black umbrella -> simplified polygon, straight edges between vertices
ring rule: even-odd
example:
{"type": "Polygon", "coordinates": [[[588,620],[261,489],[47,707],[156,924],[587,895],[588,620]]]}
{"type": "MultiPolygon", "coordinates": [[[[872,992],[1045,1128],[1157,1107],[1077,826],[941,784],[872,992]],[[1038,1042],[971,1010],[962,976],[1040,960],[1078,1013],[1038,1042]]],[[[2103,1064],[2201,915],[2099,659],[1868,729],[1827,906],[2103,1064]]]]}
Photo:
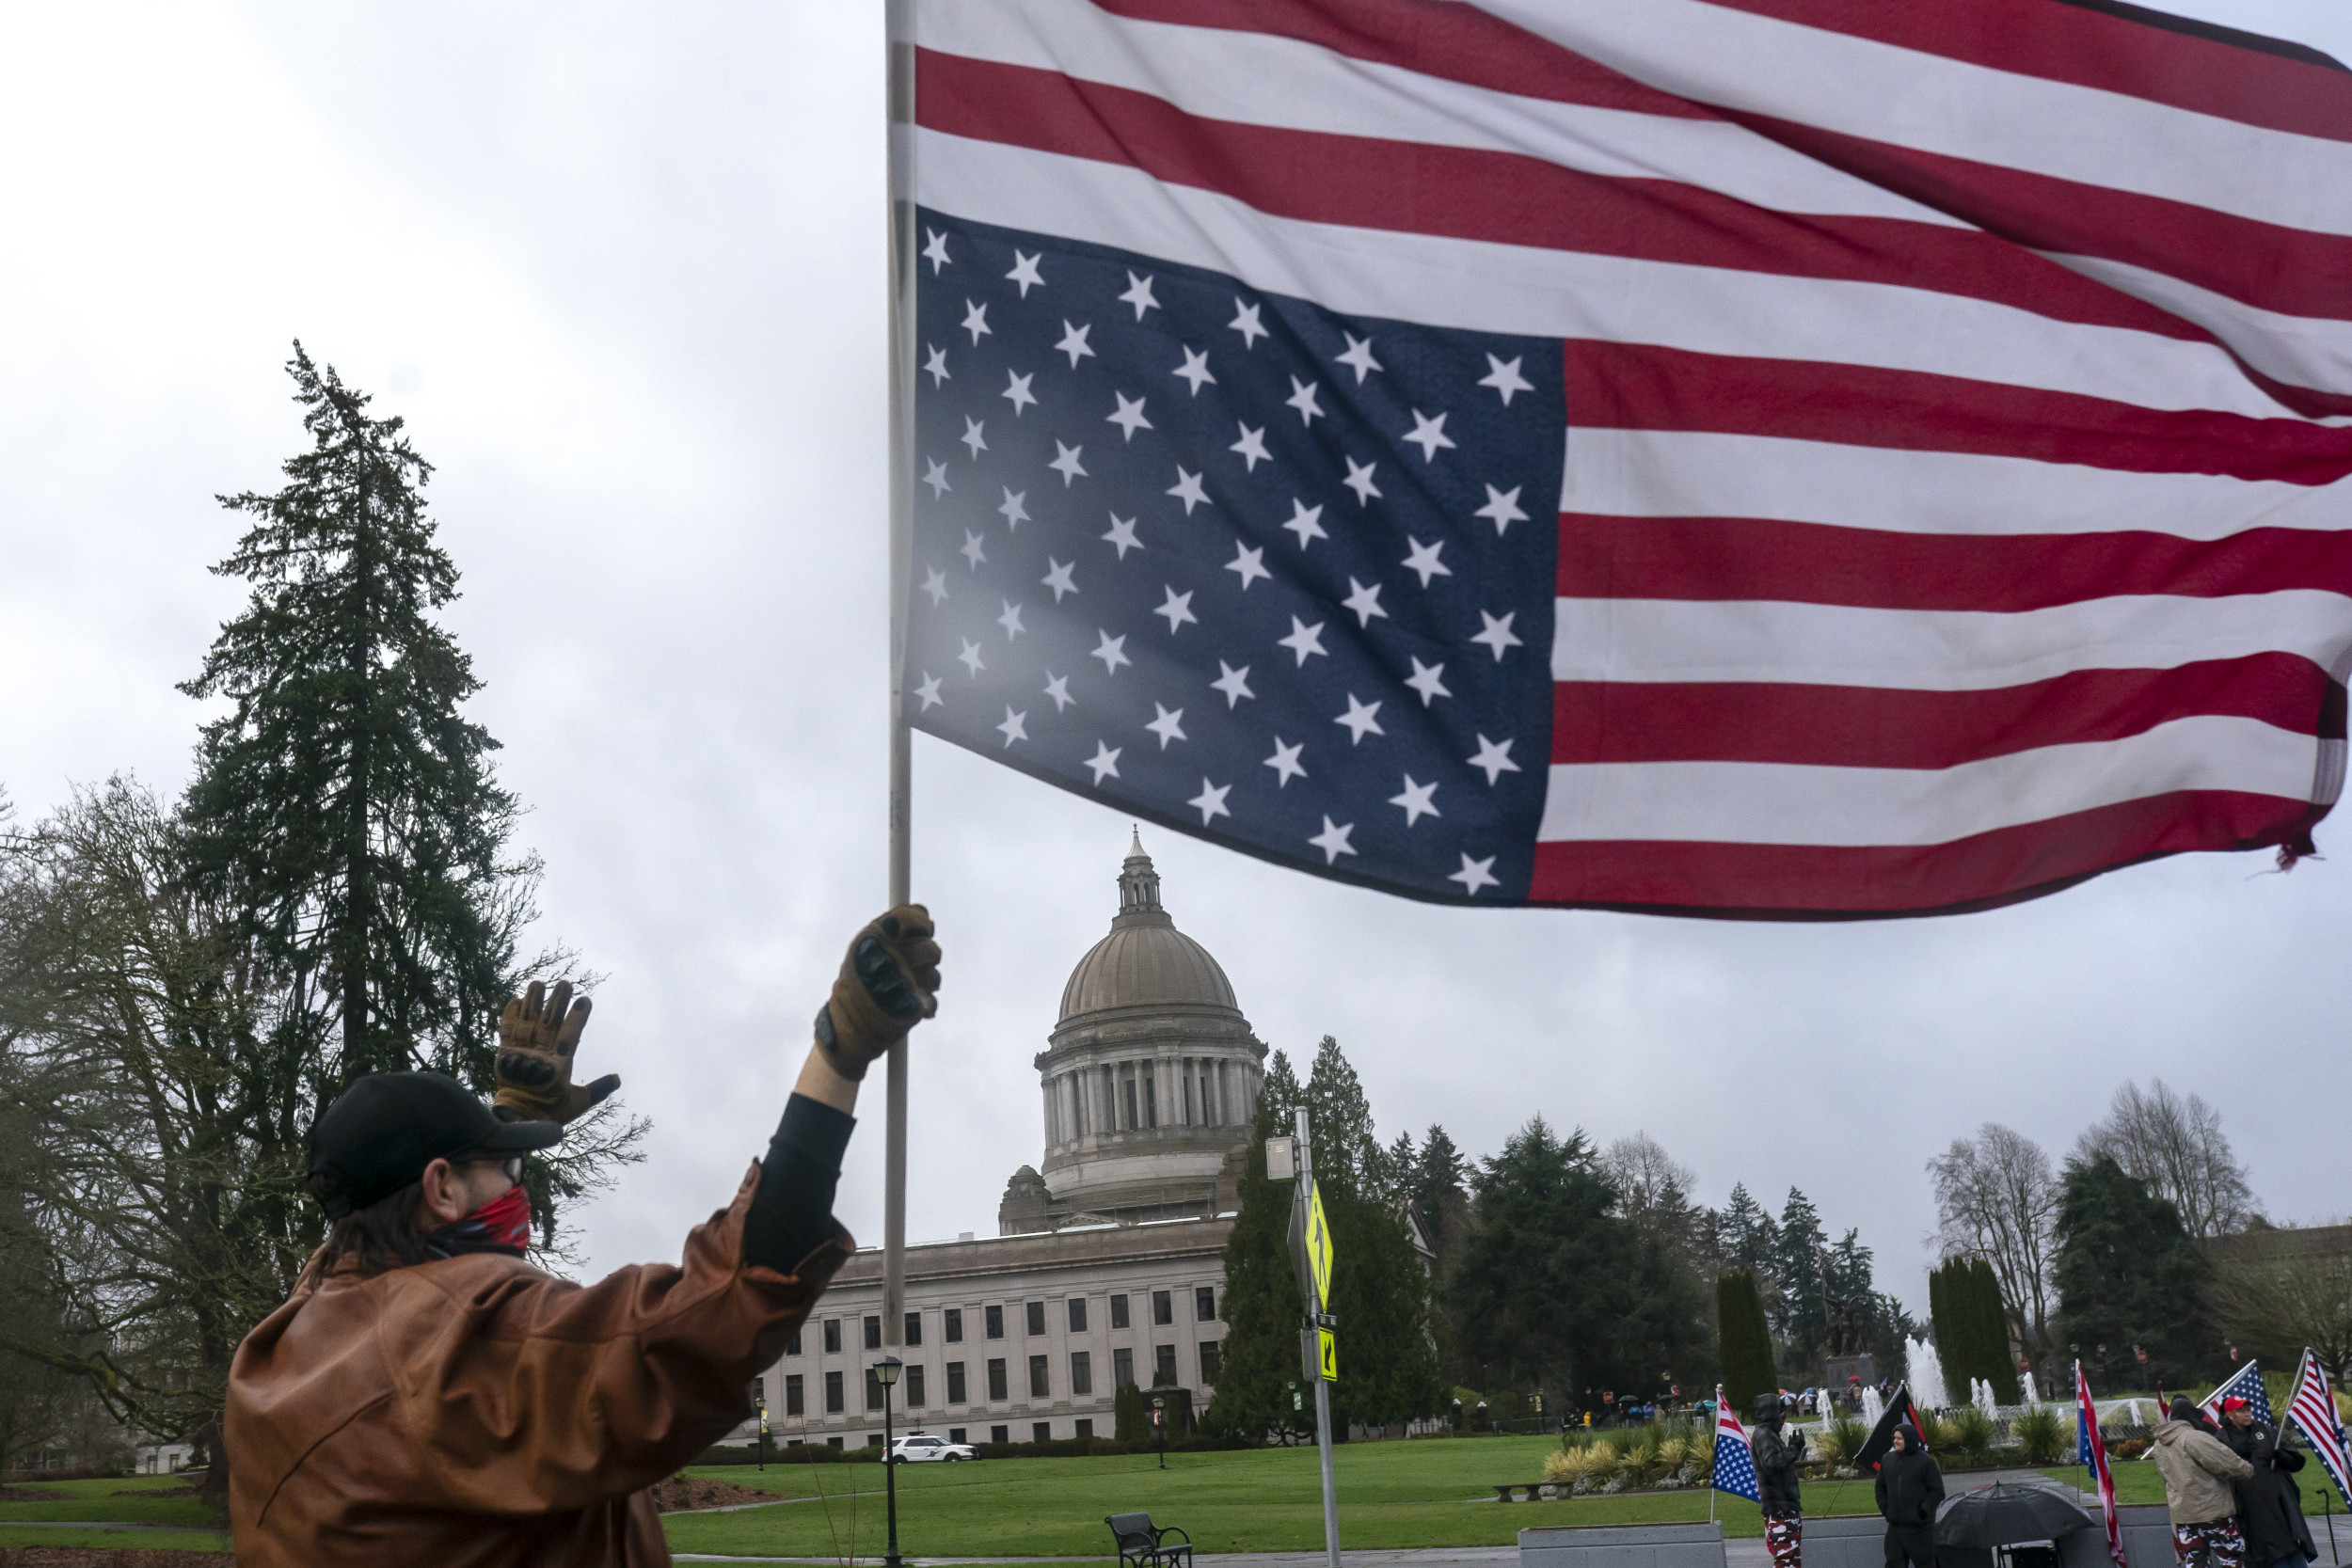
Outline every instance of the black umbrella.
{"type": "Polygon", "coordinates": [[[2049,1541],[2090,1526],[2092,1520],[2081,1506],[2063,1493],[2043,1485],[1998,1482],[1963,1492],[1947,1499],[1938,1511],[1934,1538],[1936,1544],[1990,1549],[2026,1542],[2049,1541]]]}

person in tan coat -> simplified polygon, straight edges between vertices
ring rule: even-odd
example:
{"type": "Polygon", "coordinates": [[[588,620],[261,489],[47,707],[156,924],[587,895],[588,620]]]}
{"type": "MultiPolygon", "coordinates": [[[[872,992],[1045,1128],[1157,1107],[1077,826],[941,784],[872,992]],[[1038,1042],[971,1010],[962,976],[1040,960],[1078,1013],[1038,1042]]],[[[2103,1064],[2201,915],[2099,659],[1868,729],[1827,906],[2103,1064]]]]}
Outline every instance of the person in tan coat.
{"type": "Polygon", "coordinates": [[[2176,1555],[2183,1568],[2242,1568],[2245,1547],[2237,1521],[2234,1483],[2253,1475],[2253,1466],[2225,1445],[2194,1403],[2179,1395],[2153,1433],[2154,1457],[2164,1482],[2176,1555]]]}
{"type": "Polygon", "coordinates": [[[501,1017],[495,1108],[437,1073],[384,1073],[359,1079],[322,1114],[311,1133],[310,1184],[334,1225],[287,1301],[246,1337],[231,1365],[225,1426],[236,1560],[245,1568],[646,1568],[672,1560],[648,1491],[748,1416],[747,1384],[774,1359],[855,1244],[830,1213],[859,1083],[870,1064],[934,1010],[940,951],[923,909],[902,905],[853,938],[766,1160],[755,1163],[730,1203],[688,1234],[680,1264],[630,1265],[587,1287],[552,1277],[524,1261],[531,1222],[522,1162],[618,1085],[616,1077],[575,1086],[570,1070],[590,1003],[535,984],[501,1017]]]}

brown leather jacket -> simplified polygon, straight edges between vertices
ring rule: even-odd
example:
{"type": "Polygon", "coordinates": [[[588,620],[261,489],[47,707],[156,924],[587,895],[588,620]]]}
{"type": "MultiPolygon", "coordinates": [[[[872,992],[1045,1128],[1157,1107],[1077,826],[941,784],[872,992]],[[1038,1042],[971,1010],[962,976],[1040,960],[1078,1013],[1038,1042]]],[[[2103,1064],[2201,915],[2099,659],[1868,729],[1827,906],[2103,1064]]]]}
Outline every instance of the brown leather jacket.
{"type": "Polygon", "coordinates": [[[731,1205],[689,1234],[682,1267],[634,1264],[583,1288],[499,1254],[467,1255],[363,1277],[350,1268],[306,1279],[239,1347],[230,1373],[226,1418],[235,1551],[241,1568],[428,1565],[432,1568],[635,1568],[672,1560],[647,1490],[749,1415],[746,1388],[804,1318],[854,1243],[839,1229],[787,1276],[741,1260],[743,1217],[756,1186],[756,1164],[731,1205]]]}

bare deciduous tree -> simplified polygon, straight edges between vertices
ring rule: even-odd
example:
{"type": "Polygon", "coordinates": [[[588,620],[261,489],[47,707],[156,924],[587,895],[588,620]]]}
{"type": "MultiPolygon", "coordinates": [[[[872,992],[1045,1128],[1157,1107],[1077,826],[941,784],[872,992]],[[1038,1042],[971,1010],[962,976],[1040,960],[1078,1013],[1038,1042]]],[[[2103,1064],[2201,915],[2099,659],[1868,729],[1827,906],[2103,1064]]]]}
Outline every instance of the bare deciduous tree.
{"type": "Polygon", "coordinates": [[[2052,1228],[2061,1194],[2048,1157],[2033,1141],[2001,1124],[1987,1122],[1973,1138],[1955,1139],[1946,1153],[1928,1162],[1938,1205],[1938,1241],[1947,1255],[1985,1259],[1998,1281],[2013,1335],[2028,1354],[2037,1355],[2048,1346],[2049,1286],[2052,1228]]]}
{"type": "Polygon", "coordinates": [[[2101,1154],[2111,1156],[2124,1171],[2176,1206],[2190,1235],[2200,1241],[2242,1229],[2255,1212],[2253,1196],[2214,1108],[2193,1092],[2184,1099],[2156,1077],[2145,1092],[2129,1081],[2115,1093],[2107,1118],[2088,1128],[2076,1144],[2075,1157],[2087,1161],[2101,1154]]]}
{"type": "Polygon", "coordinates": [[[1600,1171],[1617,1194],[1619,1210],[1644,1237],[1655,1240],[1670,1255],[1698,1266],[1708,1240],[1705,1211],[1690,1199],[1697,1177],[1692,1169],[1677,1162],[1665,1148],[1646,1132],[1639,1132],[1613,1142],[1599,1157],[1600,1171]]]}
{"type": "Polygon", "coordinates": [[[2281,1369],[2294,1365],[2307,1347],[2317,1355],[2327,1374],[2341,1384],[2352,1377],[2352,1246],[2347,1246],[2345,1227],[2282,1228],[2252,1232],[2217,1245],[2211,1296],[2217,1324],[2237,1343],[2281,1369]]]}

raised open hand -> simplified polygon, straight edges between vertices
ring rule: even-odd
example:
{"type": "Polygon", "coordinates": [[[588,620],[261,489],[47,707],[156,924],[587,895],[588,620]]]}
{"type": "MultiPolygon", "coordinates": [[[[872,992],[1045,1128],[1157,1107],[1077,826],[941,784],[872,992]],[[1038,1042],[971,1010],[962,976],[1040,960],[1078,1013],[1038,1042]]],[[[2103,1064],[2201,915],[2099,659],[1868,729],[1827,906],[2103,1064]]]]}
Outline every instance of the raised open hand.
{"type": "Polygon", "coordinates": [[[532,981],[523,997],[509,1000],[500,1019],[494,1104],[514,1112],[519,1119],[569,1123],[613,1093],[621,1085],[618,1074],[608,1074],[581,1086],[571,1082],[575,1053],[593,1006],[589,997],[573,998],[569,981],[559,981],[549,995],[541,981],[532,981]]]}

